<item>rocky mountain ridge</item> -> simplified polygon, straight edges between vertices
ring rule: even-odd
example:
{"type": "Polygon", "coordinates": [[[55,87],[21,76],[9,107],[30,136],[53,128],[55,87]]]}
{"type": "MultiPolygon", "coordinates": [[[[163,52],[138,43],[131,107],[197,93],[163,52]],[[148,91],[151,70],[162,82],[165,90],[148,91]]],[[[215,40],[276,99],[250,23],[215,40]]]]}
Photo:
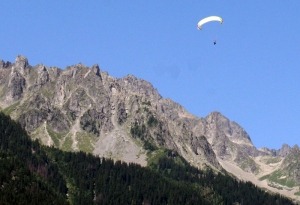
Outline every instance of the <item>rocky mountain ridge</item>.
{"type": "MultiPolygon", "coordinates": [[[[264,166],[280,163],[282,166],[275,167],[272,171],[281,170],[286,170],[290,163],[283,163],[290,156],[297,156],[297,152],[286,146],[279,150],[262,149],[258,150],[252,143],[250,138],[246,131],[236,123],[231,121],[219,112],[214,112],[203,118],[197,117],[189,113],[180,105],[169,99],[163,98],[153,86],[148,82],[130,75],[123,78],[115,78],[102,71],[97,64],[90,68],[80,64],[69,66],[64,70],[54,67],[48,67],[44,65],[31,66],[25,56],[18,56],[14,63],[0,61],[0,105],[3,112],[11,116],[20,123],[34,139],[38,139],[44,144],[57,147],[63,150],[74,151],[82,150],[93,154],[121,160],[128,162],[134,162],[146,166],[149,159],[158,153],[160,149],[167,149],[172,150],[180,155],[193,165],[200,168],[208,166],[216,170],[223,171],[220,161],[229,163],[254,176],[260,176],[264,173],[264,166]]],[[[293,166],[288,169],[294,169],[296,174],[287,177],[295,182],[293,187],[300,185],[297,172],[299,164],[296,160],[293,166]]],[[[275,177],[266,177],[261,180],[271,180],[275,177]]]]}

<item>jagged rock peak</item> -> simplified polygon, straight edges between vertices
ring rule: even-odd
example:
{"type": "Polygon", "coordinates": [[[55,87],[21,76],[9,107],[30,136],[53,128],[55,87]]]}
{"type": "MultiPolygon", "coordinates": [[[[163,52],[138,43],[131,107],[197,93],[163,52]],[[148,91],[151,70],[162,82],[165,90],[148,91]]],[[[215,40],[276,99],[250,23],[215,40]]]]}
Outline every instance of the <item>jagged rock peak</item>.
{"type": "Polygon", "coordinates": [[[259,148],[258,150],[268,155],[270,155],[276,157],[278,154],[278,150],[272,149],[270,149],[266,147],[261,147],[263,148],[259,148]]]}
{"type": "Polygon", "coordinates": [[[94,73],[98,76],[100,76],[100,68],[98,64],[96,64],[91,67],[93,68],[91,68],[94,73]]]}
{"type": "Polygon", "coordinates": [[[38,73],[37,84],[38,85],[42,86],[42,85],[46,84],[49,80],[49,74],[47,68],[43,65],[38,65],[37,68],[38,73]]]}
{"type": "Polygon", "coordinates": [[[247,144],[253,146],[250,136],[248,134],[240,125],[233,121],[231,121],[220,113],[221,112],[214,112],[210,113],[205,119],[211,129],[213,129],[218,132],[223,132],[232,142],[240,144],[247,144]]]}
{"type": "Polygon", "coordinates": [[[132,75],[127,75],[126,77],[119,79],[118,80],[118,81],[122,87],[127,88],[125,89],[129,91],[132,93],[137,93],[140,95],[147,97],[156,98],[154,99],[158,100],[162,98],[160,94],[158,93],[157,89],[155,89],[151,83],[145,80],[141,79],[138,78],[132,75]]]}
{"type": "Polygon", "coordinates": [[[287,144],[283,144],[281,148],[279,149],[271,149],[264,147],[260,149],[262,151],[268,154],[276,157],[278,156],[282,157],[286,157],[288,155],[294,150],[299,150],[299,146],[297,145],[295,145],[292,147],[287,144]]]}
{"type": "Polygon", "coordinates": [[[28,59],[25,57],[21,55],[18,55],[15,60],[15,64],[14,65],[15,69],[16,69],[22,74],[24,74],[25,68],[28,67],[29,63],[28,64],[28,59]]]}
{"type": "Polygon", "coordinates": [[[79,63],[71,66],[67,66],[65,70],[69,72],[64,72],[65,74],[69,73],[67,74],[71,75],[73,78],[80,77],[78,76],[86,78],[89,74],[94,74],[96,76],[100,77],[102,81],[102,78],[99,65],[97,64],[96,64],[91,67],[89,67],[81,63],[79,63]]]}
{"type": "MultiPolygon", "coordinates": [[[[291,147],[289,154],[291,154],[295,155],[295,154],[299,155],[300,153],[300,149],[298,145],[293,145],[295,146],[291,147]]],[[[300,167],[299,168],[300,170],[300,167]]]]}
{"type": "MultiPolygon", "coordinates": [[[[212,112],[205,118],[207,123],[209,124],[213,124],[217,127],[216,128],[222,129],[224,128],[228,128],[230,127],[230,123],[229,119],[228,119],[219,112],[213,111],[215,112],[212,112]]],[[[230,130],[227,131],[230,132],[230,130]]]]}
{"type": "Polygon", "coordinates": [[[42,64],[38,65],[37,68],[38,72],[42,72],[47,70],[47,68],[42,64]]]}
{"type": "Polygon", "coordinates": [[[215,118],[220,117],[226,118],[224,117],[226,116],[223,116],[220,112],[216,111],[211,112],[208,116],[215,117],[215,118]]]}
{"type": "Polygon", "coordinates": [[[11,64],[12,63],[8,61],[6,62],[2,60],[0,60],[0,69],[4,68],[8,68],[11,64]]]}
{"type": "Polygon", "coordinates": [[[212,123],[218,123],[220,125],[225,126],[223,125],[229,126],[230,121],[229,120],[228,118],[227,118],[219,112],[217,111],[213,111],[215,112],[211,112],[208,116],[206,116],[205,120],[206,118],[207,122],[212,123]]]}
{"type": "Polygon", "coordinates": [[[278,150],[278,155],[282,157],[286,157],[290,152],[292,148],[287,144],[283,144],[281,148],[281,149],[278,150]]]}
{"type": "Polygon", "coordinates": [[[67,66],[65,70],[71,71],[75,71],[86,68],[86,66],[81,63],[77,63],[79,64],[70,65],[72,66],[67,66]]]}

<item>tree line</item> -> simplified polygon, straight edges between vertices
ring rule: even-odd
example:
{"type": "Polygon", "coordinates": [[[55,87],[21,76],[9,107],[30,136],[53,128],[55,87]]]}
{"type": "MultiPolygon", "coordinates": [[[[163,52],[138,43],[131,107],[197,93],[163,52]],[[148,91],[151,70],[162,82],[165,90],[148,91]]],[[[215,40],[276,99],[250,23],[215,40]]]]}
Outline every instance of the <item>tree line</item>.
{"type": "Polygon", "coordinates": [[[158,159],[151,162],[147,168],[133,163],[126,163],[104,158],[100,158],[84,152],[65,152],[55,148],[41,145],[37,140],[32,141],[20,125],[0,112],[0,205],[13,204],[126,204],[205,204],[283,204],[288,205],[293,203],[288,199],[274,194],[270,194],[249,183],[240,182],[225,174],[216,173],[211,170],[199,170],[191,166],[174,151],[164,150],[158,159]]]}

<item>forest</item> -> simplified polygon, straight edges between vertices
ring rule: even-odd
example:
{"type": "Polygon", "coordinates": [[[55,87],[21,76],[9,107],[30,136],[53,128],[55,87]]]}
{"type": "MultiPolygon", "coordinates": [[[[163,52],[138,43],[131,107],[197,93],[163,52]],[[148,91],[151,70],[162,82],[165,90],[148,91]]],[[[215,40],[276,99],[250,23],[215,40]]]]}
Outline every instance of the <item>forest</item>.
{"type": "Polygon", "coordinates": [[[17,122],[13,121],[10,117],[0,113],[0,205],[21,204],[72,204],[76,205],[83,204],[125,204],[136,205],[140,204],[149,205],[177,204],[181,205],[186,204],[248,204],[285,205],[294,204],[291,200],[277,194],[273,194],[259,188],[248,182],[239,181],[225,173],[217,173],[210,169],[200,170],[190,165],[173,150],[159,150],[159,154],[149,160],[147,168],[136,164],[117,161],[111,159],[101,158],[82,152],[65,152],[55,148],[41,145],[37,140],[33,141],[17,122]]]}

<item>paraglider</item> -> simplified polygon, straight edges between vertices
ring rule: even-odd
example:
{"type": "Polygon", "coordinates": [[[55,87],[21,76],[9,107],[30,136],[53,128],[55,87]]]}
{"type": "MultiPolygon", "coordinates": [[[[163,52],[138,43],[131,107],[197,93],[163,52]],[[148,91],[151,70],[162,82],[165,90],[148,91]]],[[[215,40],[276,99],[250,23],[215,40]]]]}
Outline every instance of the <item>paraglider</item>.
{"type": "Polygon", "coordinates": [[[197,25],[198,30],[201,30],[203,25],[209,22],[216,21],[221,23],[221,24],[223,23],[223,19],[221,17],[217,16],[210,16],[205,18],[204,18],[199,21],[197,25]]]}
{"type": "MultiPolygon", "coordinates": [[[[205,18],[204,18],[199,21],[197,25],[197,29],[200,30],[202,30],[203,25],[210,22],[217,21],[215,22],[220,22],[221,24],[223,23],[223,19],[221,17],[217,16],[210,16],[205,18]]],[[[214,40],[213,43],[213,45],[216,45],[216,40],[214,40]]]]}

